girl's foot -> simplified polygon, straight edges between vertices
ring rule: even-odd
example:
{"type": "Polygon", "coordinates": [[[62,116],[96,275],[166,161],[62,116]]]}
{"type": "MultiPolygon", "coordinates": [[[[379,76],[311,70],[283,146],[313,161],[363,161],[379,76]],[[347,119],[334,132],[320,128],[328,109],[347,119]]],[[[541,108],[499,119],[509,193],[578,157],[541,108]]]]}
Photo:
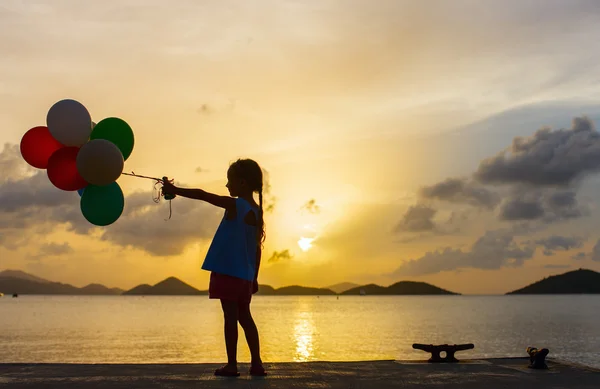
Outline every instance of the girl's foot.
{"type": "Polygon", "coordinates": [[[263,364],[252,364],[249,372],[251,376],[267,376],[267,373],[262,365],[263,364]]]}
{"type": "Polygon", "coordinates": [[[217,376],[232,377],[236,377],[240,376],[240,374],[237,370],[237,366],[228,364],[220,368],[216,369],[214,375],[217,376]]]}

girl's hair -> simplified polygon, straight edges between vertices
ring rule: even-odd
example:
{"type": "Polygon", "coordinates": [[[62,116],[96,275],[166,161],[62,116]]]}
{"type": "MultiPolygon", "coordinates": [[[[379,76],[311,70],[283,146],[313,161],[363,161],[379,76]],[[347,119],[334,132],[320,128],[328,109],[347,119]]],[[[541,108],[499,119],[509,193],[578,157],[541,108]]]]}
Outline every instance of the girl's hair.
{"type": "Polygon", "coordinates": [[[251,159],[239,159],[230,165],[229,171],[235,174],[235,176],[246,181],[250,189],[254,192],[258,192],[260,212],[259,219],[257,222],[257,242],[261,248],[265,239],[265,226],[263,214],[263,172],[258,163],[251,159]]]}

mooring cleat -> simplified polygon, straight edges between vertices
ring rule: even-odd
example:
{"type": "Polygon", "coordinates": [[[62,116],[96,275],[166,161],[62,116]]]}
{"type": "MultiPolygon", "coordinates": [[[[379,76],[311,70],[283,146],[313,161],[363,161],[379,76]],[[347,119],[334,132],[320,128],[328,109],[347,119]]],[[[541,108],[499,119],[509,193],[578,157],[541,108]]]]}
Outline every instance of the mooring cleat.
{"type": "Polygon", "coordinates": [[[468,344],[450,345],[446,344],[442,345],[437,345],[413,344],[413,349],[418,349],[427,352],[431,353],[431,357],[427,362],[434,363],[454,363],[459,362],[454,355],[457,351],[462,351],[472,349],[474,348],[474,344],[468,344]],[[440,354],[441,352],[445,352],[446,356],[442,358],[440,354]]]}
{"type": "Polygon", "coordinates": [[[527,367],[534,369],[549,369],[545,361],[546,356],[549,354],[549,350],[545,348],[539,350],[534,347],[528,347],[526,350],[530,357],[530,365],[527,367]]]}

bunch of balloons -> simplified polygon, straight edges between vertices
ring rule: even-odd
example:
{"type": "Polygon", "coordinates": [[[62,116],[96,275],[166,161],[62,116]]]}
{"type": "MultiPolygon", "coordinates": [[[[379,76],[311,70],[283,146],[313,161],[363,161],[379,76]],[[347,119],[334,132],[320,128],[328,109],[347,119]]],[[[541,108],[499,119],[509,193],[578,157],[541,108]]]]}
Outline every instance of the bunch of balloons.
{"type": "Polygon", "coordinates": [[[118,220],[124,210],[124,195],[116,180],[122,175],[124,163],[132,153],[134,145],[134,137],[131,127],[121,119],[113,117],[104,119],[96,124],[92,122],[90,114],[84,105],[72,99],[65,99],[54,104],[47,113],[46,126],[37,126],[26,132],[21,141],[20,148],[22,156],[27,163],[38,169],[46,169],[49,180],[57,188],[66,191],[77,191],[80,196],[80,206],[84,217],[91,223],[98,226],[107,226],[118,220]]]}

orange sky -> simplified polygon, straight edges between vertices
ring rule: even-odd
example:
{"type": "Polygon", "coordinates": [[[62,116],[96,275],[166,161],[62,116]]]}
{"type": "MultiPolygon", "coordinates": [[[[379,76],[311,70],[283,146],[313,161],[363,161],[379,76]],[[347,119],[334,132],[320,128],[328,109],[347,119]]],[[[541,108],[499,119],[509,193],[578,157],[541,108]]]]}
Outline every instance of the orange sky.
{"type": "MultiPolygon", "coordinates": [[[[77,193],[62,193],[27,169],[14,147],[29,128],[43,124],[50,105],[64,98],[75,98],[87,106],[95,122],[112,115],[125,119],[135,131],[136,146],[124,169],[142,174],[175,177],[178,183],[225,194],[225,173],[229,163],[239,157],[255,158],[269,174],[273,211],[266,216],[267,240],[261,282],[277,286],[295,284],[325,286],[344,281],[387,284],[406,279],[421,280],[461,293],[503,293],[551,274],[582,267],[600,270],[593,248],[600,235],[595,215],[595,154],[590,156],[590,166],[574,166],[575,181],[535,184],[535,172],[518,182],[506,178],[500,183],[477,179],[483,161],[508,148],[516,136],[528,137],[541,127],[570,128],[572,119],[585,114],[598,119],[597,53],[591,50],[597,37],[596,8],[577,2],[437,2],[435,8],[417,1],[341,2],[278,1],[162,2],[23,2],[15,0],[0,5],[0,144],[7,144],[0,157],[0,220],[0,269],[19,269],[57,281],[82,286],[92,282],[124,288],[176,276],[201,289],[207,288],[208,274],[199,268],[219,220],[219,211],[183,198],[173,202],[174,217],[165,223],[168,207],[152,203],[152,182],[123,177],[118,181],[127,196],[126,212],[114,226],[90,230],[80,216],[77,193]],[[449,178],[464,178],[467,184],[451,196],[424,196],[422,188],[435,186],[449,178]],[[557,190],[576,194],[577,203],[557,211],[549,201],[557,190]],[[483,206],[476,194],[488,191],[499,197],[491,206],[483,206]],[[536,214],[527,213],[537,200],[545,207],[536,214]],[[297,242],[301,240],[312,245],[304,251],[297,242]],[[312,199],[318,209],[303,207],[312,199]]],[[[551,169],[554,160],[538,167],[551,169]]]]}

